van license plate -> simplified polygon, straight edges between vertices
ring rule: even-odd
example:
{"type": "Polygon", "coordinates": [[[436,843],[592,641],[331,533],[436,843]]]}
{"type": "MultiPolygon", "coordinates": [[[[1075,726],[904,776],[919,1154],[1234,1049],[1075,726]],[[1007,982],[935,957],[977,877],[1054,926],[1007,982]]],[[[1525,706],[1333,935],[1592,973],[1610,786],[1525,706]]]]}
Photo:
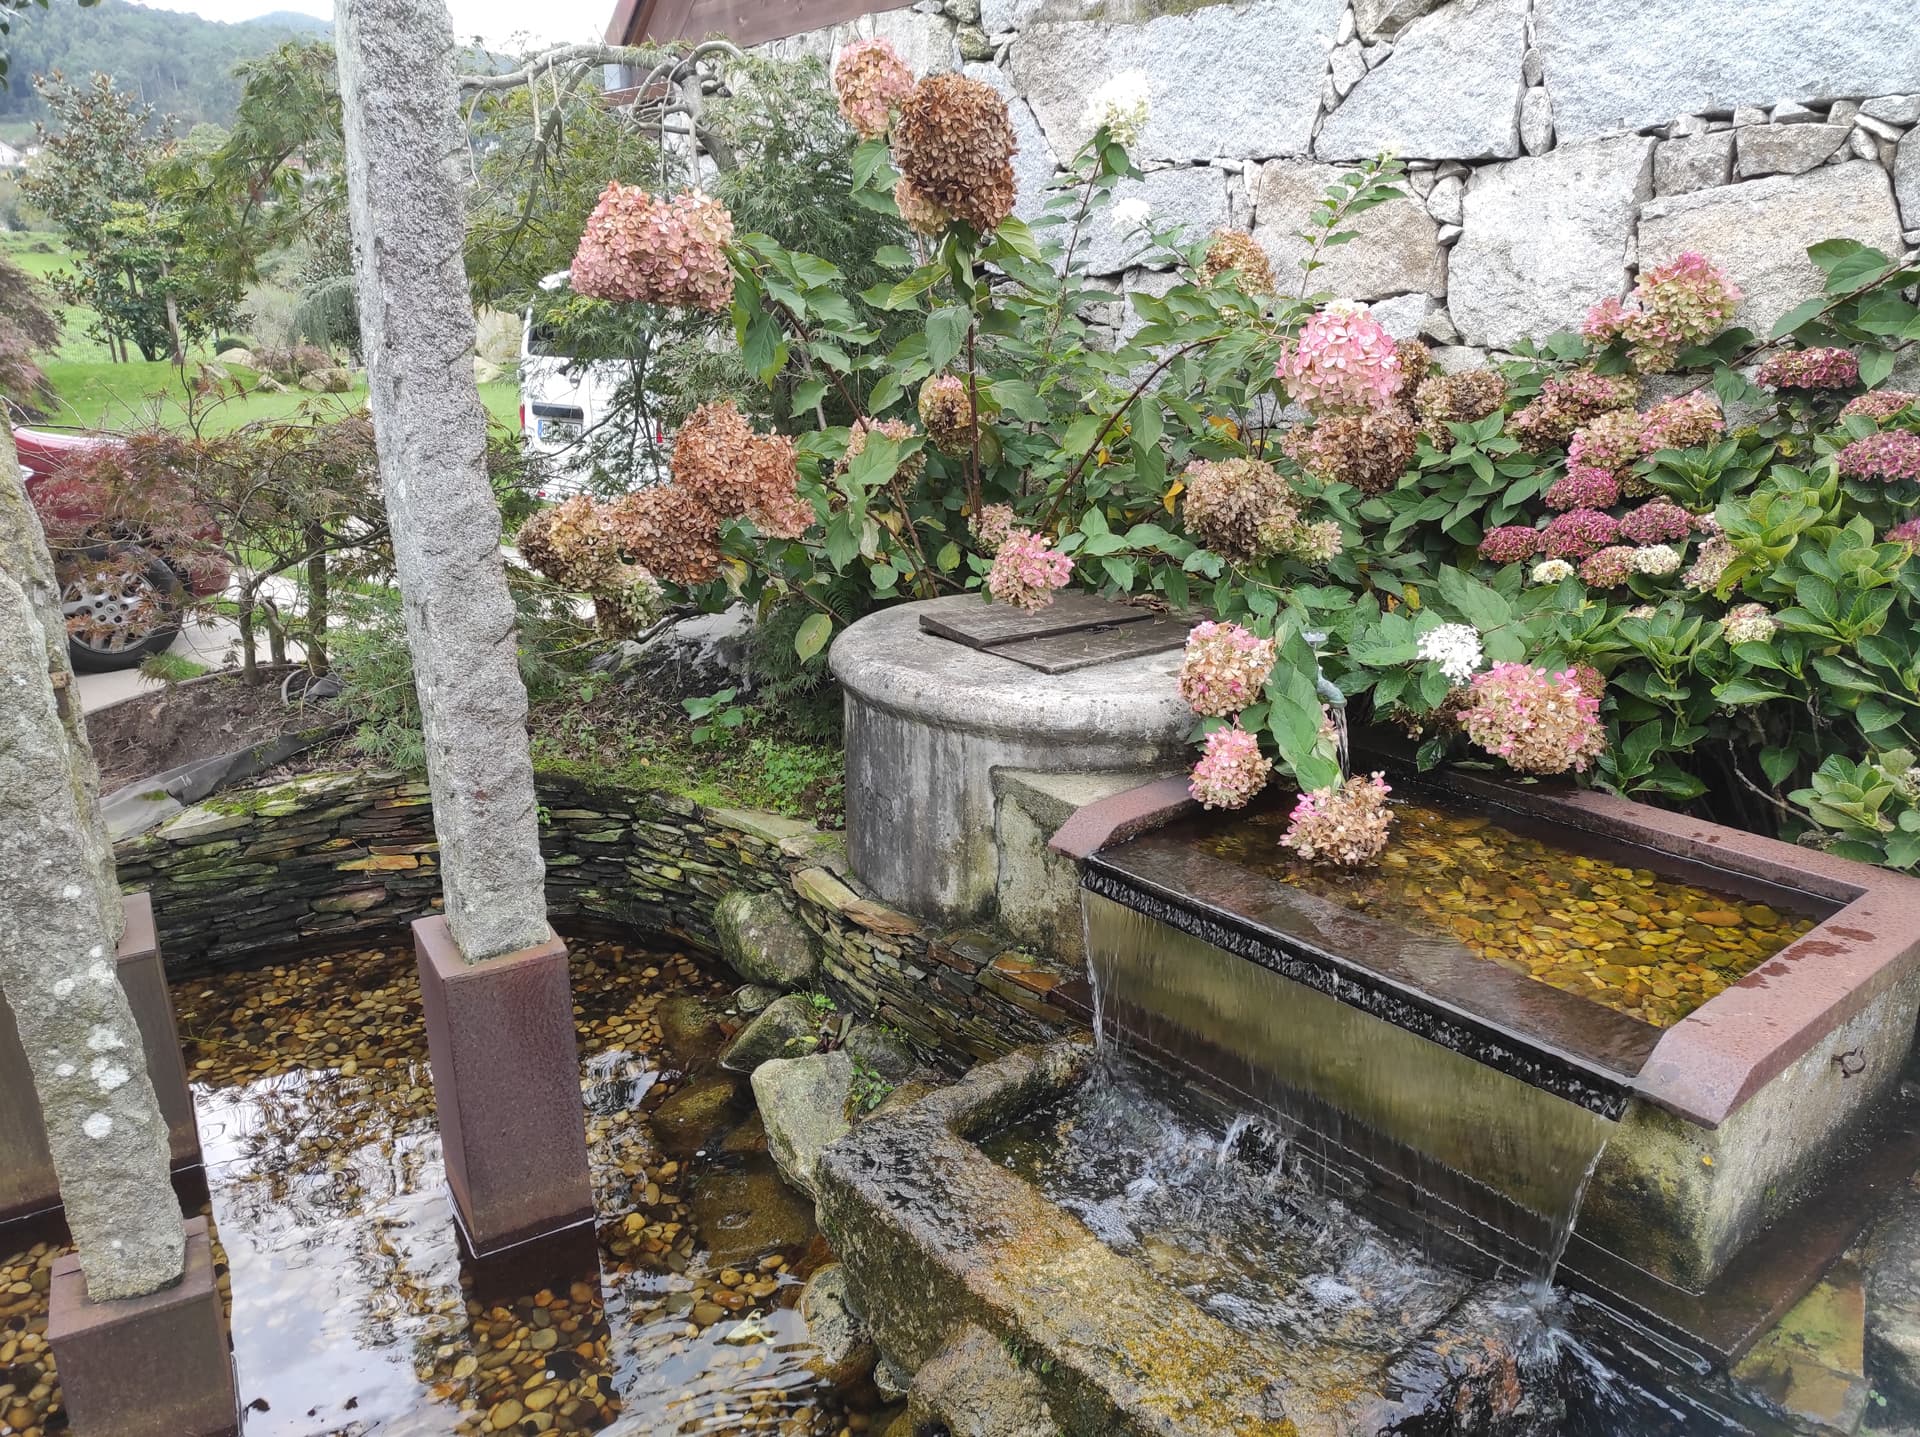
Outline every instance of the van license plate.
{"type": "Polygon", "coordinates": [[[571,442],[579,440],[582,435],[582,425],[578,422],[543,418],[538,421],[538,433],[541,440],[551,442],[571,442]]]}

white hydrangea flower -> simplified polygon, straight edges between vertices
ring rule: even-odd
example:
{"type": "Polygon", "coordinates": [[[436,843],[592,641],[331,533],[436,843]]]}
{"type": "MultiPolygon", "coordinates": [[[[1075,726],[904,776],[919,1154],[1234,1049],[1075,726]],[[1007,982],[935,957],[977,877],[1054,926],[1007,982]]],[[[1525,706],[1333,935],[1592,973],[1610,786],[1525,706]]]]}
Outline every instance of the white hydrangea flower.
{"type": "Polygon", "coordinates": [[[1720,621],[1723,636],[1729,645],[1747,642],[1770,642],[1778,632],[1778,623],[1765,606],[1757,603],[1743,603],[1732,608],[1720,621]]]}
{"type": "Polygon", "coordinates": [[[1098,87],[1089,95],[1082,124],[1092,132],[1104,127],[1115,141],[1129,148],[1137,146],[1143,135],[1150,113],[1150,82],[1145,70],[1133,69],[1117,73],[1098,87]]]}
{"type": "Polygon", "coordinates": [[[1145,228],[1152,217],[1152,205],[1143,197],[1133,196],[1117,200],[1109,212],[1109,221],[1114,234],[1124,237],[1145,228]]]}
{"type": "Polygon", "coordinates": [[[1627,617],[1642,620],[1652,620],[1658,612],[1656,606],[1651,604],[1644,604],[1632,607],[1627,612],[1627,617]]]}
{"type": "Polygon", "coordinates": [[[1530,574],[1531,581],[1537,584],[1547,584],[1556,583],[1574,576],[1576,569],[1571,563],[1563,559],[1549,558],[1535,565],[1530,574]]]}
{"type": "Polygon", "coordinates": [[[1469,682],[1484,658],[1479,634],[1473,626],[1460,623],[1445,623],[1421,635],[1417,643],[1418,658],[1435,663],[1452,684],[1458,686],[1469,682]]]}
{"type": "Polygon", "coordinates": [[[1661,577],[1672,575],[1680,570],[1682,559],[1680,551],[1674,546],[1667,544],[1655,544],[1635,548],[1630,562],[1635,571],[1652,576],[1661,577]]]}

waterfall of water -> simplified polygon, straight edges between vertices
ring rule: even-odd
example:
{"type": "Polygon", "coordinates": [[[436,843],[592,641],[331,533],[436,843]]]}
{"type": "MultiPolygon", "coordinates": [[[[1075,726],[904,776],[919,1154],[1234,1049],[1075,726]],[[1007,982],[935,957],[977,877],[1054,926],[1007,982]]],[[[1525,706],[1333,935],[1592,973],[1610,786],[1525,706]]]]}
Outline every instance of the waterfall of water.
{"type": "Polygon", "coordinates": [[[1548,1241],[1533,1275],[1529,1290],[1537,1304],[1551,1297],[1555,1275],[1577,1224],[1581,1208],[1593,1177],[1605,1153],[1611,1134],[1604,1134],[1573,1189],[1569,1203],[1554,1217],[1548,1241]]]}

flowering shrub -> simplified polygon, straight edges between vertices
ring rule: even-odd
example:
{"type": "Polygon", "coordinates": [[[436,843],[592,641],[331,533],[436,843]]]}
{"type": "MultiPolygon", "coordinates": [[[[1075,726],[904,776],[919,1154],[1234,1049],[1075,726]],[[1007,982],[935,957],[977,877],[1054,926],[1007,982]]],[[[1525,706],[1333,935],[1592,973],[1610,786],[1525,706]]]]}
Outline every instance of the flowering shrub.
{"type": "Polygon", "coordinates": [[[1150,81],[1145,71],[1134,69],[1116,73],[1089,94],[1082,120],[1083,126],[1093,132],[1105,130],[1116,143],[1129,148],[1137,147],[1143,137],[1150,110],[1150,81]]]}
{"type": "Polygon", "coordinates": [[[1543,496],[1543,503],[1549,508],[1561,511],[1580,509],[1605,509],[1617,503],[1621,497],[1622,487],[1619,479],[1610,470],[1570,461],[1567,473],[1548,488],[1543,496]]]}
{"type": "Polygon", "coordinates": [[[1011,161],[1017,145],[1004,100],[985,82],[950,73],[930,76],[921,81],[901,106],[894,132],[896,160],[914,196],[983,234],[993,231],[1012,213],[1016,189],[1011,161]]]}
{"type": "Polygon", "coordinates": [[[1582,326],[1582,334],[1601,347],[1623,341],[1634,366],[1645,374],[1671,371],[1683,350],[1702,344],[1716,334],[1730,321],[1742,295],[1721,270],[1697,253],[1685,252],[1666,265],[1654,267],[1640,275],[1630,305],[1611,298],[1594,305],[1582,326]]]}
{"type": "Polygon", "coordinates": [[[733,234],[732,218],[720,204],[693,191],[662,201],[641,188],[611,181],[589,218],[571,267],[571,288],[578,294],[601,299],[688,307],[713,312],[726,308],[733,295],[733,276],[725,250],[733,234]]]}
{"type": "Polygon", "coordinates": [[[1388,408],[1396,399],[1401,373],[1395,342],[1362,306],[1331,304],[1307,321],[1297,341],[1285,343],[1275,374],[1286,382],[1291,396],[1315,414],[1388,408]]]}
{"type": "MultiPolygon", "coordinates": [[[[1270,261],[1263,248],[1248,234],[1233,229],[1215,232],[1200,267],[1201,276],[1210,282],[1230,273],[1236,274],[1243,289],[1251,295],[1270,295],[1278,288],[1270,261]]],[[[1120,205],[1128,202],[1123,200],[1115,206],[1116,218],[1120,205]]],[[[1145,224],[1145,215],[1139,222],[1145,224]]]]}
{"type": "Polygon", "coordinates": [[[1543,548],[1550,556],[1569,560],[1586,558],[1614,542],[1619,532],[1619,522],[1610,515],[1594,508],[1580,508],[1563,513],[1546,526],[1543,535],[1543,548]]]}
{"type": "Polygon", "coordinates": [[[1014,530],[998,545],[987,580],[988,590],[995,599],[1030,611],[1042,608],[1052,601],[1053,593],[1068,583],[1072,574],[1072,561],[1068,556],[1054,551],[1048,536],[1027,530],[1014,530]]]}
{"type": "Polygon", "coordinates": [[[874,140],[887,134],[893,115],[912,93],[916,79],[898,55],[890,41],[880,38],[856,41],[846,46],[834,67],[833,82],[842,115],[861,139],[874,140]]]}
{"type": "Polygon", "coordinates": [[[1845,446],[1838,455],[1838,469],[1843,476],[1889,483],[1903,480],[1920,482],[1920,433],[1901,430],[1888,430],[1857,439],[1845,446]]]}
{"type": "Polygon", "coordinates": [[[1193,629],[1188,637],[1179,679],[1179,694],[1198,715],[1229,716],[1252,705],[1263,691],[1274,666],[1277,651],[1272,640],[1260,638],[1238,625],[1204,621],[1193,629]]]}
{"type": "Polygon", "coordinates": [[[1243,807],[1264,788],[1273,771],[1273,763],[1261,752],[1258,737],[1235,724],[1213,730],[1204,740],[1203,753],[1192,771],[1189,788],[1190,795],[1208,809],[1238,809],[1243,807]]]}
{"type": "Polygon", "coordinates": [[[1280,843],[1304,859],[1345,867],[1363,866],[1374,862],[1387,846],[1392,820],[1388,799],[1391,789],[1380,771],[1366,777],[1354,776],[1340,785],[1300,794],[1280,843]]]}
{"type": "Polygon", "coordinates": [[[1778,390],[1827,390],[1848,388],[1859,379],[1858,361],[1850,351],[1840,348],[1823,347],[1782,352],[1772,356],[1761,365],[1756,375],[1757,383],[1778,390]]]}
{"type": "Polygon", "coordinates": [[[1458,686],[1468,683],[1484,659],[1479,633],[1472,625],[1461,623],[1444,623],[1421,634],[1416,645],[1417,657],[1435,664],[1452,685],[1458,686]]]}
{"type": "Polygon", "coordinates": [[[1604,728],[1599,719],[1599,700],[1582,686],[1578,675],[1570,668],[1557,673],[1524,664],[1502,662],[1472,681],[1472,702],[1462,721],[1470,740],[1524,773],[1548,774],[1583,770],[1607,748],[1604,728]]]}
{"type": "Polygon", "coordinates": [[[1482,540],[1479,547],[1480,556],[1489,563],[1500,564],[1519,562],[1529,559],[1539,552],[1542,536],[1539,530],[1527,525],[1507,525],[1490,530],[1482,540]]]}

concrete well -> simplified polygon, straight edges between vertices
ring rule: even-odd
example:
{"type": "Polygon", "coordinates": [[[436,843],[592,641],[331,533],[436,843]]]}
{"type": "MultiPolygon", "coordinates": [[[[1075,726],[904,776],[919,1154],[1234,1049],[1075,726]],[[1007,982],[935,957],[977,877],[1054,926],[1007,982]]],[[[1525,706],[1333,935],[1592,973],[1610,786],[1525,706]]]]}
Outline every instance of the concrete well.
{"type": "Polygon", "coordinates": [[[880,899],[926,919],[959,924],[992,916],[1000,873],[994,775],[1001,768],[1044,774],[1131,774],[1141,779],[1185,766],[1193,715],[1177,694],[1180,652],[1176,649],[1051,674],[925,631],[921,620],[962,617],[983,607],[978,596],[953,596],[888,608],[854,623],[834,644],[830,663],[846,694],[848,849],[855,871],[880,899]]]}

